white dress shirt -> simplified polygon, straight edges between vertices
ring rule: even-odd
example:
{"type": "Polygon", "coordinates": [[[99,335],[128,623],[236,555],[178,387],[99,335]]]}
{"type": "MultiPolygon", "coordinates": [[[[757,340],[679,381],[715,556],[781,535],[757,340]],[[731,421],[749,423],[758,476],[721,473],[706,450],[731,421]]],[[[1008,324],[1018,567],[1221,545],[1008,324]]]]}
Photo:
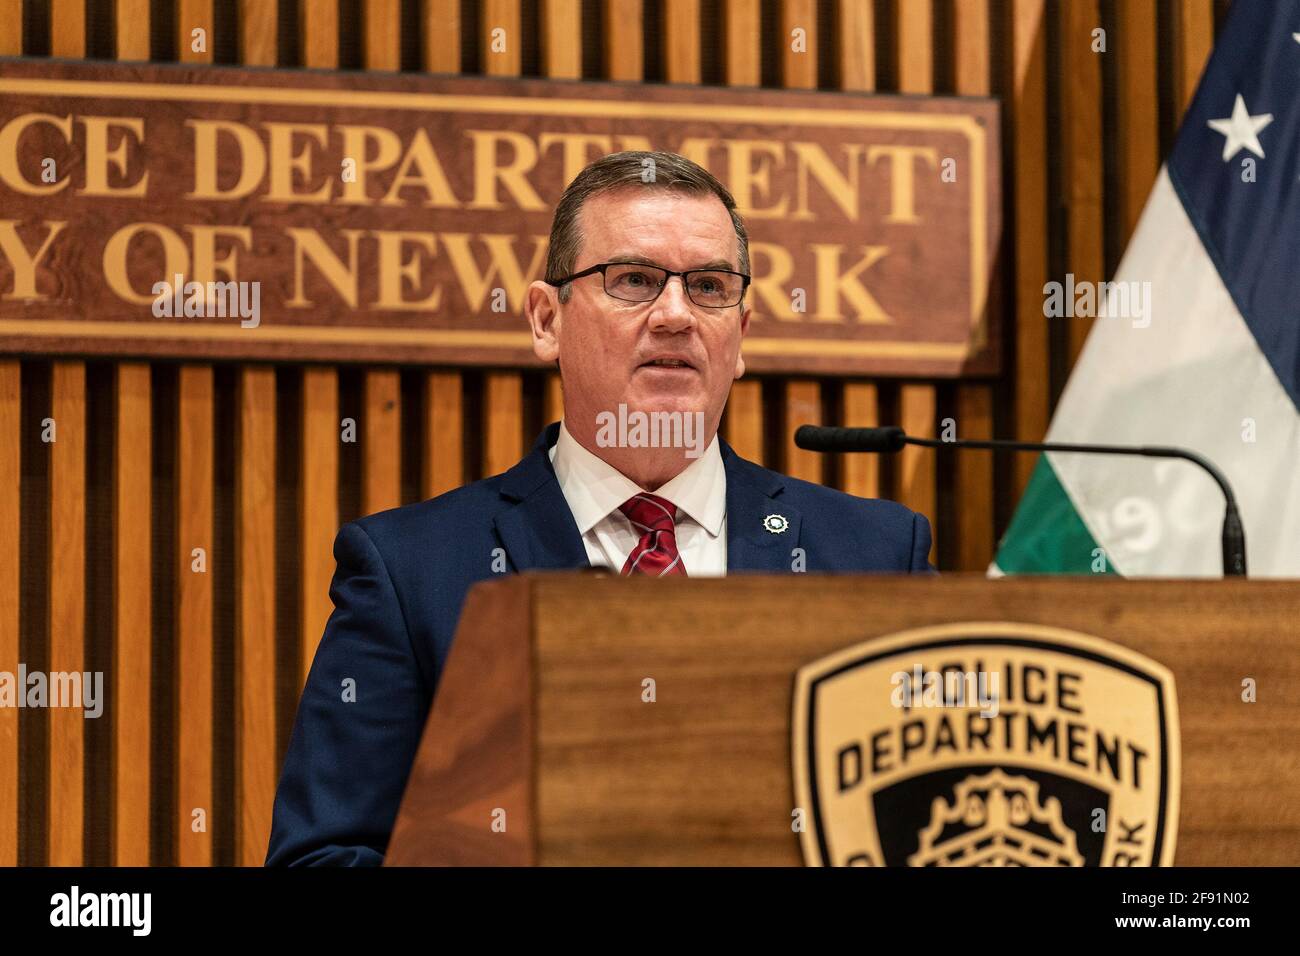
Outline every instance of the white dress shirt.
{"type": "Polygon", "coordinates": [[[675,542],[689,577],[725,576],[727,565],[726,509],[726,478],[716,434],[704,454],[690,463],[682,472],[653,492],[648,492],[578,443],[562,422],[556,443],[549,452],[559,484],[581,534],[589,561],[594,565],[607,565],[619,574],[641,536],[618,507],[638,493],[652,493],[673,503],[677,508],[675,542]]]}

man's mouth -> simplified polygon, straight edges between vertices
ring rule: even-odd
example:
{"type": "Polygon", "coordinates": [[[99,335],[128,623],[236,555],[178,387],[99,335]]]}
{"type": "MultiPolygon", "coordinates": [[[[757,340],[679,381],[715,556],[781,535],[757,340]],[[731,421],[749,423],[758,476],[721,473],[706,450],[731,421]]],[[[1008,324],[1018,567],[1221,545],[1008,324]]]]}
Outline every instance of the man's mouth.
{"type": "Polygon", "coordinates": [[[672,358],[659,358],[643,363],[641,367],[656,367],[693,369],[694,367],[688,362],[682,359],[672,358]]]}

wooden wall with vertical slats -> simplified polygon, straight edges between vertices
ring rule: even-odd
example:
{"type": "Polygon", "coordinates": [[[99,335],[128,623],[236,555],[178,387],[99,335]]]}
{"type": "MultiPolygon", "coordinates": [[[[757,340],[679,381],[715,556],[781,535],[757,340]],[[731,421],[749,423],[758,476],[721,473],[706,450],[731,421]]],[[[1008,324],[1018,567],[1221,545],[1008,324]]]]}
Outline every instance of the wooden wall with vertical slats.
{"type": "MultiPolygon", "coordinates": [[[[0,864],[259,864],[265,853],[274,788],[297,698],[328,614],[332,540],[341,521],[446,491],[511,465],[563,406],[557,373],[498,369],[138,362],[0,356],[0,669],[79,670],[106,661],[104,731],[73,712],[0,709],[0,864]],[[42,440],[46,419],[53,419],[58,441],[42,440]]],[[[1004,320],[1005,372],[993,381],[748,377],[734,386],[721,431],[741,454],[782,471],[862,495],[893,497],[927,513],[937,525],[933,558],[942,570],[985,568],[1034,465],[1032,455],[997,462],[978,453],[956,458],[915,449],[895,459],[808,455],[789,439],[798,423],[901,424],[917,434],[1039,439],[1088,329],[1084,321],[1043,319],[1042,284],[1068,270],[1087,280],[1107,277],[1136,222],[1168,142],[1208,56],[1223,5],[1206,0],[473,0],[7,0],[0,21],[0,55],[86,57],[329,69],[416,70],[674,83],[997,96],[1003,101],[1005,237],[990,305],[1004,320]],[[1096,29],[1105,30],[1106,53],[1091,49],[1096,29]]]]}

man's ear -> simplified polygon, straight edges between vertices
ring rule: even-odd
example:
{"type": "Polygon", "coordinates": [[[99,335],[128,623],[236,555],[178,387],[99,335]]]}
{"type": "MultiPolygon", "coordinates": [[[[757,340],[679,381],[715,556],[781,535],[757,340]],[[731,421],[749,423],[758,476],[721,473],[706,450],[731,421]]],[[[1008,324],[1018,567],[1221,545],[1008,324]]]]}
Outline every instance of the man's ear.
{"type": "Polygon", "coordinates": [[[743,356],[743,340],[748,331],[752,310],[750,305],[742,303],[740,318],[740,330],[741,338],[740,349],[738,349],[734,379],[738,380],[744,375],[745,367],[743,356]]]}
{"type": "Polygon", "coordinates": [[[529,323],[533,338],[533,347],[535,355],[541,360],[548,363],[558,361],[560,321],[558,289],[540,280],[530,284],[525,301],[525,315],[529,323]]]}

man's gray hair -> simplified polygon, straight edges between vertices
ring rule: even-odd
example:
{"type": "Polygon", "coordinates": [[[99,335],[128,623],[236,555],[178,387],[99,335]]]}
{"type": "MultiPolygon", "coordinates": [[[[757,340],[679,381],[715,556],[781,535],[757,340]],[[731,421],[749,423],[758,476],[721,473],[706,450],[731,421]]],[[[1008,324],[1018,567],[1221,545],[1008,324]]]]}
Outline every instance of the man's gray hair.
{"type": "MultiPolygon", "coordinates": [[[[625,151],[607,155],[584,168],[568,186],[556,207],[551,231],[546,268],[546,280],[556,281],[574,273],[583,238],[578,225],[579,212],[587,200],[601,193],[627,188],[672,189],[695,195],[715,195],[729,212],[738,242],[740,272],[749,274],[750,266],[747,231],[731,194],[709,171],[686,157],[665,151],[625,151]]],[[[559,291],[560,302],[567,302],[572,288],[565,284],[559,291]]]]}

